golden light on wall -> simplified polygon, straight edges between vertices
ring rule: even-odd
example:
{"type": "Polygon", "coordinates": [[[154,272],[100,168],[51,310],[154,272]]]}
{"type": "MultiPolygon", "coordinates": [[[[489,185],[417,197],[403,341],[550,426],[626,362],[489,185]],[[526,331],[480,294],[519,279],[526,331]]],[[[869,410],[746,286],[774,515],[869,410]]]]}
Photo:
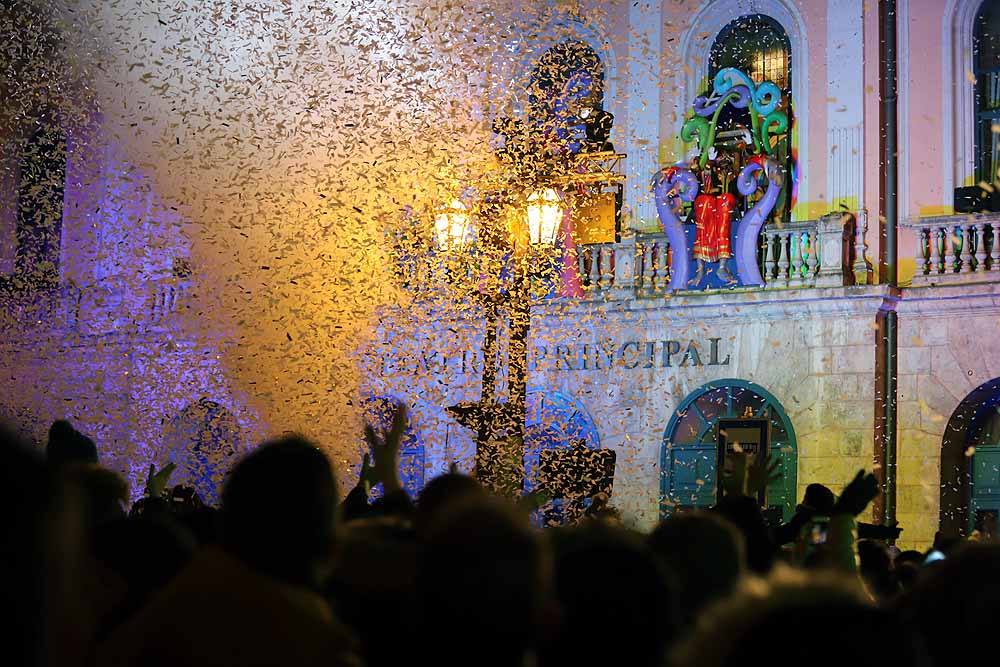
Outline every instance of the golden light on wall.
{"type": "Polygon", "coordinates": [[[582,244],[615,243],[616,227],[616,211],[615,192],[605,192],[590,195],[577,207],[574,219],[574,231],[576,242],[582,244]]]}

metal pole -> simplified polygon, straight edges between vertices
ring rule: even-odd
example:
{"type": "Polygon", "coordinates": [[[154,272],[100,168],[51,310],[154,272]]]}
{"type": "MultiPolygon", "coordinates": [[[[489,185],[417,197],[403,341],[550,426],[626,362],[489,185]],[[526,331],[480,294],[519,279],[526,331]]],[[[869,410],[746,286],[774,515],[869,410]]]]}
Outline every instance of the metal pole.
{"type": "Polygon", "coordinates": [[[874,521],[886,525],[892,525],[896,518],[897,456],[897,404],[896,400],[897,382],[897,341],[898,321],[894,300],[879,310],[876,321],[876,373],[875,396],[875,444],[874,459],[876,476],[883,491],[873,502],[874,521]]]}
{"type": "Polygon", "coordinates": [[[527,258],[522,256],[514,259],[514,277],[511,298],[510,319],[509,364],[509,414],[508,443],[510,447],[508,464],[511,468],[509,472],[509,490],[512,495],[519,495],[523,489],[525,473],[523,460],[526,429],[526,400],[527,384],[528,340],[530,332],[530,302],[527,258]]]}
{"type": "Polygon", "coordinates": [[[889,286],[890,293],[876,317],[875,422],[874,463],[883,493],[873,506],[875,522],[891,525],[895,522],[896,511],[897,437],[897,335],[898,323],[896,307],[898,285],[897,248],[898,209],[897,47],[896,0],[879,0],[880,47],[880,151],[881,167],[879,228],[880,232],[879,274],[881,283],[889,286]]]}
{"type": "Polygon", "coordinates": [[[880,0],[879,7],[881,55],[880,62],[880,141],[882,167],[881,172],[880,215],[880,270],[881,282],[896,288],[898,284],[897,253],[898,196],[897,63],[897,51],[896,0],[880,0]]]}
{"type": "MultiPolygon", "coordinates": [[[[483,345],[483,367],[480,406],[485,410],[494,406],[495,382],[497,371],[497,331],[499,324],[496,305],[492,300],[487,303],[485,312],[486,326],[483,345]]],[[[494,467],[495,452],[491,452],[495,423],[490,414],[481,413],[476,427],[476,455],[475,476],[485,486],[489,486],[494,475],[494,467]]]]}

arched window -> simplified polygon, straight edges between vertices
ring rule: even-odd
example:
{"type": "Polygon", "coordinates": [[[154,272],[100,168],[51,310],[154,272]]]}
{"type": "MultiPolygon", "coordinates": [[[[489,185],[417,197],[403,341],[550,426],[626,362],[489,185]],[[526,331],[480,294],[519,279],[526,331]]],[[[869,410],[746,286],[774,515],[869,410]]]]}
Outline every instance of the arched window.
{"type": "Polygon", "coordinates": [[[1000,516],[1000,396],[1000,377],[981,385],[967,395],[951,415],[944,432],[941,457],[940,528],[944,533],[952,535],[960,534],[977,527],[990,515],[995,519],[1000,516]]]}
{"type": "MultiPolygon", "coordinates": [[[[567,143],[570,150],[574,152],[580,149],[587,140],[587,120],[595,118],[598,114],[605,117],[604,108],[605,72],[600,56],[586,43],[574,40],[567,40],[552,47],[540,56],[532,69],[528,86],[529,118],[532,122],[543,124],[544,129],[554,133],[567,143]]],[[[606,120],[607,126],[606,130],[610,130],[610,120],[606,120]]]]}
{"type": "Polygon", "coordinates": [[[755,14],[737,18],[722,29],[712,45],[709,62],[709,78],[713,78],[718,71],[727,67],[734,67],[748,74],[756,84],[771,80],[788,96],[791,92],[791,51],[788,36],[780,24],[770,17],[760,14],[755,14]]]}
{"type": "MultiPolygon", "coordinates": [[[[540,459],[543,451],[581,447],[590,450],[600,450],[600,439],[595,423],[581,401],[556,391],[529,391],[526,398],[527,406],[524,456],[525,472],[524,490],[529,491],[537,489],[544,483],[540,459]]],[[[586,506],[590,499],[584,500],[577,510],[572,509],[572,504],[564,506],[564,498],[554,498],[545,504],[533,517],[537,526],[551,526],[562,525],[578,516],[575,512],[586,506]]]]}
{"type": "Polygon", "coordinates": [[[789,518],[796,503],[796,440],[793,427],[780,403],[762,387],[742,380],[731,379],[711,382],[691,393],[680,404],[665,430],[661,461],[661,515],[669,515],[673,510],[712,506],[716,500],[718,423],[720,419],[749,416],[770,419],[770,453],[779,463],[781,478],[767,488],[767,502],[770,507],[780,507],[785,518],[789,518]]]}
{"type": "MultiPolygon", "coordinates": [[[[783,100],[777,110],[783,112],[789,120],[789,128],[794,121],[792,105],[792,62],[790,41],[784,28],[774,19],[761,13],[736,18],[721,30],[712,45],[708,62],[708,88],[710,89],[717,73],[724,68],[736,68],[749,76],[755,84],[770,82],[779,87],[783,100]]],[[[721,133],[750,129],[752,125],[749,108],[738,109],[731,105],[726,105],[720,115],[718,126],[721,133]]],[[[791,132],[774,138],[774,157],[783,165],[788,176],[786,182],[791,183],[795,177],[792,157],[791,132]]],[[[774,212],[775,218],[787,223],[791,217],[790,189],[786,185],[774,212]]]]}
{"type": "Polygon", "coordinates": [[[555,95],[564,90],[570,91],[596,104],[603,103],[604,87],[604,68],[600,57],[593,48],[583,42],[575,40],[567,40],[553,46],[543,53],[534,66],[531,73],[530,93],[536,97],[536,101],[555,95]]]}
{"type": "Polygon", "coordinates": [[[537,483],[537,470],[540,453],[544,450],[570,447],[582,439],[588,449],[600,449],[600,439],[594,422],[586,408],[580,401],[555,391],[529,391],[526,398],[527,405],[525,443],[525,490],[531,490],[537,483]]]}
{"type": "Polygon", "coordinates": [[[976,182],[992,183],[1000,180],[1000,133],[994,130],[995,125],[1000,122],[1000,4],[992,0],[985,0],[980,7],[973,24],[973,74],[975,78],[974,105],[976,182]]]}

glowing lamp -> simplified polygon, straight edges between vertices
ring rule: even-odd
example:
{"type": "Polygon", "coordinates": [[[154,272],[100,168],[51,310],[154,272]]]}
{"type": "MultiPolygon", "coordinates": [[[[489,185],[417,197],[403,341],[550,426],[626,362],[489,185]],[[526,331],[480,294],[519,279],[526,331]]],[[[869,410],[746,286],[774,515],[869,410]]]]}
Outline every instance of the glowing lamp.
{"type": "Polygon", "coordinates": [[[561,225],[564,213],[560,196],[555,190],[549,188],[532,193],[527,199],[527,218],[530,243],[534,246],[543,245],[549,246],[555,245],[558,232],[561,225]]]}
{"type": "Polygon", "coordinates": [[[438,247],[443,250],[451,249],[460,250],[470,242],[470,216],[467,208],[459,199],[453,199],[448,205],[439,210],[435,216],[435,234],[438,247]]]}

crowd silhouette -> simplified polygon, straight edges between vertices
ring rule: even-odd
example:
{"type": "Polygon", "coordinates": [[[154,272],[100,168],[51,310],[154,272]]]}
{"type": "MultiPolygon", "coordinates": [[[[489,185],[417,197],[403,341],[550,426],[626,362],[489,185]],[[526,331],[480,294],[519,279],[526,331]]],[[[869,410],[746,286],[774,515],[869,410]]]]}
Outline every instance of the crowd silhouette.
{"type": "Polygon", "coordinates": [[[675,512],[647,535],[627,528],[614,511],[589,512],[570,526],[540,530],[529,519],[533,504],[493,497],[472,478],[453,470],[430,481],[414,501],[399,485],[399,446],[406,423],[406,409],[399,405],[385,433],[365,430],[369,449],[356,486],[340,498],[331,462],[312,442],[295,435],[264,442],[236,464],[225,481],[219,508],[208,507],[187,487],[169,487],[170,468],[150,471],[142,499],[128,506],[128,488],[119,475],[99,466],[99,447],[64,420],[52,425],[45,453],[21,443],[9,432],[0,433],[0,490],[5,522],[0,552],[0,594],[7,612],[2,665],[121,666],[315,665],[543,667],[799,665],[967,665],[988,649],[989,628],[1000,613],[1000,548],[989,535],[938,541],[930,552],[900,551],[886,542],[897,530],[858,539],[858,518],[879,492],[873,476],[862,472],[837,495],[819,485],[810,485],[791,522],[767,525],[755,492],[772,478],[773,468],[736,458],[720,499],[712,509],[675,512]]]}

